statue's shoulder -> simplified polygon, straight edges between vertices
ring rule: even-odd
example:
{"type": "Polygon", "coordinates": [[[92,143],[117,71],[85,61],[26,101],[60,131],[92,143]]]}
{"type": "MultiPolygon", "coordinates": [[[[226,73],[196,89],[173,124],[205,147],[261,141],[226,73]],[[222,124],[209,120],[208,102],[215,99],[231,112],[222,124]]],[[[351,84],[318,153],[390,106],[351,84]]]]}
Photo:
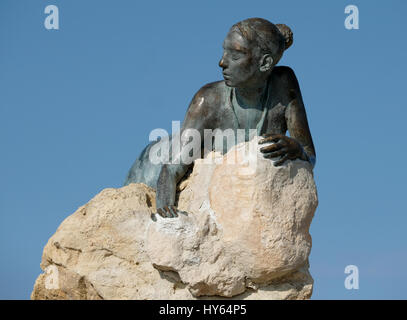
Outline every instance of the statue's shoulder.
{"type": "Polygon", "coordinates": [[[215,82],[207,83],[198,90],[194,96],[191,104],[202,109],[204,108],[208,110],[208,108],[217,110],[222,104],[227,96],[230,89],[231,88],[227,87],[224,81],[217,81],[215,82]]]}
{"type": "Polygon", "coordinates": [[[297,78],[293,69],[287,66],[278,66],[273,69],[272,74],[272,78],[277,86],[281,86],[285,87],[296,88],[298,87],[298,82],[297,78]]]}
{"type": "Polygon", "coordinates": [[[189,121],[198,119],[210,121],[217,115],[226,95],[227,87],[223,81],[217,81],[206,84],[199,89],[195,94],[188,108],[186,117],[186,121],[189,125],[189,121]]]}
{"type": "Polygon", "coordinates": [[[228,92],[228,88],[223,80],[219,81],[208,83],[201,87],[198,91],[195,96],[199,98],[219,98],[226,94],[228,92]]]}
{"type": "Polygon", "coordinates": [[[287,66],[277,66],[273,68],[272,74],[273,76],[278,78],[295,79],[296,77],[293,69],[287,66]]]}

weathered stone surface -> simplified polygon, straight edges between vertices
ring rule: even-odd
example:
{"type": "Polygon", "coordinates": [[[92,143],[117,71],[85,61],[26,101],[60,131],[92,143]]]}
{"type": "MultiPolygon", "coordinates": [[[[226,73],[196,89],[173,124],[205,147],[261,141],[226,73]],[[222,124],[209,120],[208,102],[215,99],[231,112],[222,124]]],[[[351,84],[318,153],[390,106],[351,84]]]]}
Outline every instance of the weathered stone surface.
{"type": "Polygon", "coordinates": [[[102,298],[96,291],[93,286],[85,277],[80,275],[61,266],[55,266],[55,270],[58,275],[54,278],[57,282],[55,287],[46,283],[48,279],[53,277],[50,274],[46,273],[40,275],[35,284],[31,299],[36,300],[101,300],[102,298]]]}
{"type": "Polygon", "coordinates": [[[58,271],[57,288],[46,288],[48,274],[39,275],[30,298],[35,299],[215,299],[306,299],[311,296],[313,280],[309,273],[307,260],[311,246],[311,240],[308,229],[317,204],[317,196],[310,165],[298,159],[280,168],[273,167],[271,161],[261,158],[257,159],[258,153],[254,151],[257,167],[245,165],[239,150],[236,165],[214,164],[203,164],[203,160],[198,160],[190,177],[180,185],[179,207],[190,215],[172,219],[157,218],[157,222],[152,222],[150,216],[155,210],[155,191],[142,184],[133,184],[117,189],[105,189],[64,221],[45,246],[41,266],[43,270],[55,265],[58,271]]]}
{"type": "Polygon", "coordinates": [[[150,225],[147,237],[147,251],[151,260],[158,269],[176,271],[194,296],[209,295],[217,295],[229,297],[243,293],[248,288],[256,288],[295,271],[306,265],[311,247],[311,238],[309,234],[309,227],[317,205],[317,195],[310,164],[300,160],[288,162],[283,166],[276,167],[258,151],[257,137],[248,144],[241,144],[231,149],[227,156],[234,155],[234,164],[225,157],[217,155],[211,164],[205,164],[205,160],[197,160],[188,184],[180,194],[178,207],[191,214],[174,219],[166,219],[159,217],[156,223],[150,225]],[[250,152],[245,157],[245,145],[250,152]]]}
{"type": "MultiPolygon", "coordinates": [[[[56,265],[61,270],[66,270],[69,275],[76,274],[89,284],[101,299],[174,299],[189,299],[191,295],[188,290],[178,290],[177,283],[165,280],[163,275],[153,267],[145,252],[145,236],[146,226],[151,222],[150,215],[155,209],[155,193],[153,189],[141,184],[133,184],[126,187],[115,189],[105,189],[63,222],[45,246],[42,259],[41,267],[44,271],[50,265],[56,265]]],[[[77,297],[66,284],[64,273],[60,273],[59,289],[47,290],[42,279],[48,275],[41,275],[37,280],[31,298],[73,298],[77,297]]]]}

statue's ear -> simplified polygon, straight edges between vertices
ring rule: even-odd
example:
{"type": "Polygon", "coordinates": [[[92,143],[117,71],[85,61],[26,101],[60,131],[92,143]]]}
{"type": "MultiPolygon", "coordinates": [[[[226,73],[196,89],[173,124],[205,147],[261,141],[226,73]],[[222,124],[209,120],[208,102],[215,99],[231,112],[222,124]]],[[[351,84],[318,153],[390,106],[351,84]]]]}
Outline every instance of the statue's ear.
{"type": "Polygon", "coordinates": [[[261,72],[265,72],[271,70],[273,66],[273,59],[271,55],[270,54],[266,54],[262,56],[260,63],[260,70],[261,72]]]}

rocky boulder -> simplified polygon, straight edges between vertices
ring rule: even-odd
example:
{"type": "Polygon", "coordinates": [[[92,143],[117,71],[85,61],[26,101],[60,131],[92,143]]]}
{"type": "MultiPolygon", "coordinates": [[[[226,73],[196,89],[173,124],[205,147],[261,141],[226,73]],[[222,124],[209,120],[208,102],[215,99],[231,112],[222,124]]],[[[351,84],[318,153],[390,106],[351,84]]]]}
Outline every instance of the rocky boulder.
{"type": "Polygon", "coordinates": [[[45,246],[41,266],[44,272],[36,281],[31,299],[258,299],[306,299],[311,296],[313,280],[308,271],[308,258],[311,248],[309,229],[318,201],[316,189],[310,164],[300,160],[290,161],[280,167],[274,167],[273,161],[264,158],[258,150],[257,137],[250,142],[236,145],[225,157],[213,152],[205,159],[196,160],[191,175],[179,184],[178,208],[188,213],[177,218],[162,218],[156,214],[154,222],[150,217],[155,211],[155,191],[142,184],[133,184],[117,189],[105,189],[64,221],[45,246]]]}

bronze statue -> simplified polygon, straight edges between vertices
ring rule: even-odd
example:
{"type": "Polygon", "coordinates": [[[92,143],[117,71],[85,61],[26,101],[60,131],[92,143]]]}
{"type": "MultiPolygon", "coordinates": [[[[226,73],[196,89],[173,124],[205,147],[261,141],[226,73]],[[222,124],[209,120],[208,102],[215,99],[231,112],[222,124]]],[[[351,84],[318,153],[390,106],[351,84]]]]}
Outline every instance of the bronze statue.
{"type": "MultiPolygon", "coordinates": [[[[190,104],[181,128],[180,137],[187,136],[189,128],[199,130],[203,145],[204,129],[254,129],[264,138],[259,143],[275,142],[260,149],[265,158],[281,157],[273,165],[280,166],[287,160],[302,159],[315,165],[315,151],[299,86],[293,70],[285,66],[275,66],[281,58],[284,52],[292,43],[292,32],[286,25],[275,25],[265,19],[257,18],[250,18],[233,25],[225,38],[223,45],[223,55],[219,63],[223,73],[224,80],[206,84],[195,95],[190,104]],[[290,137],[285,135],[288,129],[290,137]]],[[[156,189],[157,212],[163,217],[176,217],[179,213],[175,206],[176,186],[193,164],[182,163],[153,165],[148,158],[150,148],[158,142],[154,141],[145,148],[130,170],[125,183],[144,183],[156,189]]],[[[181,139],[180,157],[186,143],[181,139]]]]}

